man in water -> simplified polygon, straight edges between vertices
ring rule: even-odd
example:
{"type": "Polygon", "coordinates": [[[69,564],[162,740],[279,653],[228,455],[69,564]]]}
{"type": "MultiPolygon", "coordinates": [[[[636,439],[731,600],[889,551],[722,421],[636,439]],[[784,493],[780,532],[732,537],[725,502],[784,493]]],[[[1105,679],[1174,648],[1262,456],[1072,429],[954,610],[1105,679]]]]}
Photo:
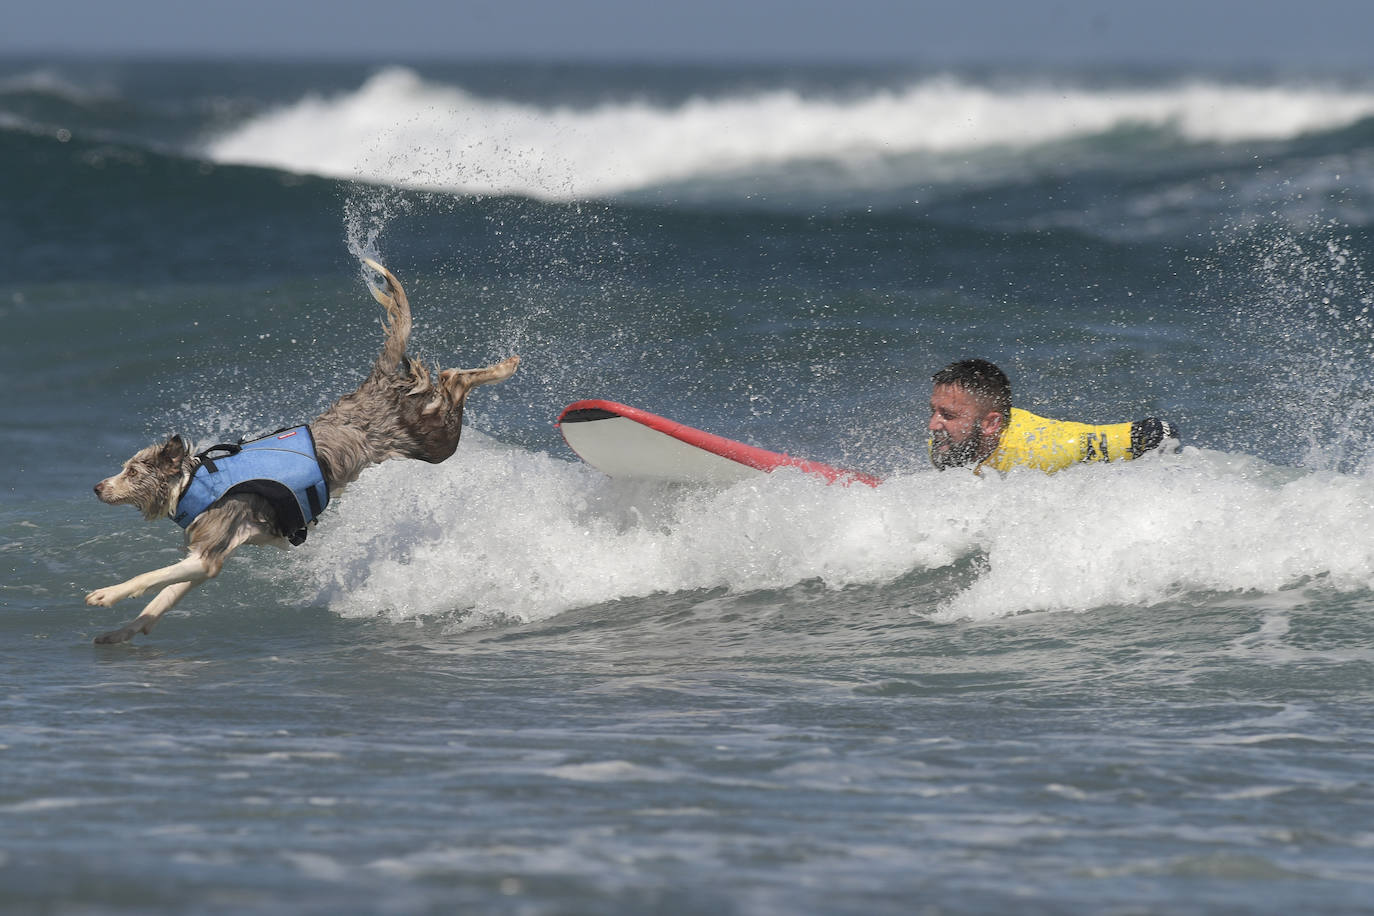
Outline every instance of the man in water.
{"type": "Polygon", "coordinates": [[[1003,472],[1023,465],[1052,473],[1079,462],[1135,458],[1178,436],[1172,424],[1156,418],[1100,426],[1042,418],[1011,405],[1011,385],[1006,375],[995,365],[983,359],[968,359],[948,365],[933,375],[929,445],[931,461],[939,469],[970,466],[979,471],[986,466],[1003,472]]]}

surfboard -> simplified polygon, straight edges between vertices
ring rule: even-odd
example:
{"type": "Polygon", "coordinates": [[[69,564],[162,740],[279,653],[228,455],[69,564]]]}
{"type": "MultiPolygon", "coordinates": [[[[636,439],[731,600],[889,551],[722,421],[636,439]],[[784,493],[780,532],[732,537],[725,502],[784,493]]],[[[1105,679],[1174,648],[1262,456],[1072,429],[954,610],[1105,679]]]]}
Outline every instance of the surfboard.
{"type": "Polygon", "coordinates": [[[870,475],[755,447],[682,424],[634,407],[610,401],[593,399],[574,402],[562,411],[556,424],[570,448],[586,463],[612,477],[689,483],[730,484],[789,466],[824,479],[827,483],[879,485],[879,479],[870,475]]]}

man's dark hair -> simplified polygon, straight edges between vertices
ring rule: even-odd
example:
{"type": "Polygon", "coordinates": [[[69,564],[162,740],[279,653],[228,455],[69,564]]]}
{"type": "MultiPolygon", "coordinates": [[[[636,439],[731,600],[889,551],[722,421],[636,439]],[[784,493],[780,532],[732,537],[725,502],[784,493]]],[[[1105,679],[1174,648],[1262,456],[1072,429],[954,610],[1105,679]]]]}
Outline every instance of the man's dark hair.
{"type": "Polygon", "coordinates": [[[953,362],[932,375],[933,386],[953,385],[988,403],[990,407],[1003,415],[1004,419],[1009,419],[1012,403],[1010,382],[1004,372],[987,360],[975,358],[953,362]]]}

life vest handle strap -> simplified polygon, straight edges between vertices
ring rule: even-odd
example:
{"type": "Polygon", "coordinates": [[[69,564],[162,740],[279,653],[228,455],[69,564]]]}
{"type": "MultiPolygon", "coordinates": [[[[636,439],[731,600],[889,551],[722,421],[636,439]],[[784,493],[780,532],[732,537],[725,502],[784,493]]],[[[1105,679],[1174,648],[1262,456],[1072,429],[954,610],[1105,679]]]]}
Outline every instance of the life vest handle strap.
{"type": "Polygon", "coordinates": [[[224,452],[218,457],[223,458],[231,457],[238,454],[241,450],[241,442],[237,444],[223,443],[212,446],[201,451],[196,456],[210,473],[218,473],[218,469],[211,454],[217,452],[224,452]]]}

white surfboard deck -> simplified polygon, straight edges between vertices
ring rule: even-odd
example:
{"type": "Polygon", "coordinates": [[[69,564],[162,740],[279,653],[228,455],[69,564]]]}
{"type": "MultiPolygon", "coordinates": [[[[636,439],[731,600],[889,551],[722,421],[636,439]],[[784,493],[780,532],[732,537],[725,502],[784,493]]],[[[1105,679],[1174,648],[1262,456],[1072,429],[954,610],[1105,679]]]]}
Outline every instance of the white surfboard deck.
{"type": "Polygon", "coordinates": [[[570,447],[583,461],[614,478],[725,485],[756,477],[781,467],[795,467],[807,473],[823,477],[828,482],[846,484],[857,481],[876,487],[878,479],[860,472],[845,470],[751,446],[681,424],[637,408],[605,400],[584,400],[568,405],[560,415],[556,424],[570,447]]]}

